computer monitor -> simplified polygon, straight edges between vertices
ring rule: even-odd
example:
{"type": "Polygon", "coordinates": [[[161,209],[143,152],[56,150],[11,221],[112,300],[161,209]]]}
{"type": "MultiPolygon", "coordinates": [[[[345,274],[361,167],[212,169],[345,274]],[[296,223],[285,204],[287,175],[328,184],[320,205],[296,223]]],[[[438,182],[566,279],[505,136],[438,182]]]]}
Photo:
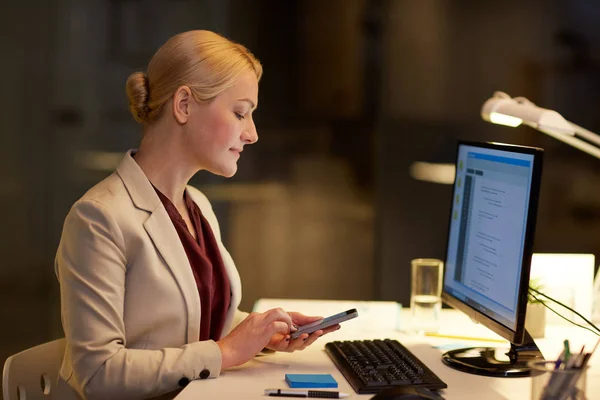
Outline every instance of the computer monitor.
{"type": "Polygon", "coordinates": [[[445,353],[442,359],[444,363],[454,368],[479,375],[512,377],[532,375],[526,362],[543,356],[524,327],[528,295],[530,269],[540,187],[543,157],[543,149],[495,143],[479,143],[459,141],[457,149],[456,170],[450,215],[450,221],[443,282],[442,298],[445,303],[465,313],[474,321],[482,324],[508,340],[511,346],[509,351],[488,347],[460,349],[445,353]]]}

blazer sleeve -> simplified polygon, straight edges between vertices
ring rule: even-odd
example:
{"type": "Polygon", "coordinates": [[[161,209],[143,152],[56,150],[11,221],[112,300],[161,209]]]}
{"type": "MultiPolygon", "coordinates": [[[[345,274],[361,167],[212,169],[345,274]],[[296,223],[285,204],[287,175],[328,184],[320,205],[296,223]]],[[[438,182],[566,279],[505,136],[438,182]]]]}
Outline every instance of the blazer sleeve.
{"type": "Polygon", "coordinates": [[[180,388],[180,380],[184,377],[190,381],[209,371],[211,376],[219,375],[222,360],[219,346],[213,341],[194,342],[179,348],[165,348],[157,350],[127,349],[123,316],[124,310],[125,282],[127,263],[124,239],[115,219],[101,204],[94,200],[84,199],[75,204],[66,218],[56,258],[56,272],[60,282],[62,316],[68,349],[71,355],[73,371],[80,387],[75,388],[88,399],[118,398],[123,399],[141,399],[160,395],[180,388]]]}

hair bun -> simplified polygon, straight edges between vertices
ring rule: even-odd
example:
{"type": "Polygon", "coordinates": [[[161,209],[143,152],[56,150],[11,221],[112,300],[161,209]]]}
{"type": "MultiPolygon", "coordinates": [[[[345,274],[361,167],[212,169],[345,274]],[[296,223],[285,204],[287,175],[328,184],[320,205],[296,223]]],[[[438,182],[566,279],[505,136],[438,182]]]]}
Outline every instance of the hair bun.
{"type": "Polygon", "coordinates": [[[142,72],[134,72],[128,77],[126,84],[126,91],[129,101],[129,107],[134,119],[139,123],[147,123],[149,119],[150,109],[148,105],[149,95],[149,89],[148,80],[146,74],[142,72]]]}

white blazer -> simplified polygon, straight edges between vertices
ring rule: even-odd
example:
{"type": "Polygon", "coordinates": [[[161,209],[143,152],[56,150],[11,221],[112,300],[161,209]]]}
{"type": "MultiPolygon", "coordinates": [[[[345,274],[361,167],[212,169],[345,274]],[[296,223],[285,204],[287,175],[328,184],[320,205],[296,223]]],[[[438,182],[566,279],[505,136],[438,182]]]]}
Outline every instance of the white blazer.
{"type": "MultiPolygon", "coordinates": [[[[201,312],[199,295],[188,259],[174,226],[152,185],[133,158],[131,149],[114,173],[91,189],[73,205],[66,218],[55,262],[56,273],[60,283],[62,321],[66,339],[66,348],[58,387],[60,398],[115,399],[145,399],[154,397],[169,398],[191,380],[218,377],[221,369],[221,354],[218,346],[213,340],[199,341],[201,312]]],[[[238,272],[230,255],[223,245],[218,224],[208,199],[197,189],[188,186],[186,190],[208,221],[216,238],[230,282],[231,300],[223,331],[224,336],[248,314],[237,310],[241,299],[241,285],[238,272]]]]}

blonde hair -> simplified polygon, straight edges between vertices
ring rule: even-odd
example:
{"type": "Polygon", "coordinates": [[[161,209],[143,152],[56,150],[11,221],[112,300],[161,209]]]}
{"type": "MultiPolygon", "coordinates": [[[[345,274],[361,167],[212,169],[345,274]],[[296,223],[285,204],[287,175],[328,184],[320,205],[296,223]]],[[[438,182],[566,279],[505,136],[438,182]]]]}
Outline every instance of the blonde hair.
{"type": "Polygon", "coordinates": [[[181,85],[185,85],[189,87],[196,101],[201,102],[209,102],[234,84],[242,73],[253,70],[260,81],[262,73],[262,66],[252,53],[242,45],[231,41],[213,32],[202,30],[196,30],[181,33],[169,39],[155,54],[151,60],[146,74],[142,72],[135,72],[127,78],[126,89],[131,113],[136,121],[143,124],[149,124],[160,115],[164,105],[181,85]]]}

